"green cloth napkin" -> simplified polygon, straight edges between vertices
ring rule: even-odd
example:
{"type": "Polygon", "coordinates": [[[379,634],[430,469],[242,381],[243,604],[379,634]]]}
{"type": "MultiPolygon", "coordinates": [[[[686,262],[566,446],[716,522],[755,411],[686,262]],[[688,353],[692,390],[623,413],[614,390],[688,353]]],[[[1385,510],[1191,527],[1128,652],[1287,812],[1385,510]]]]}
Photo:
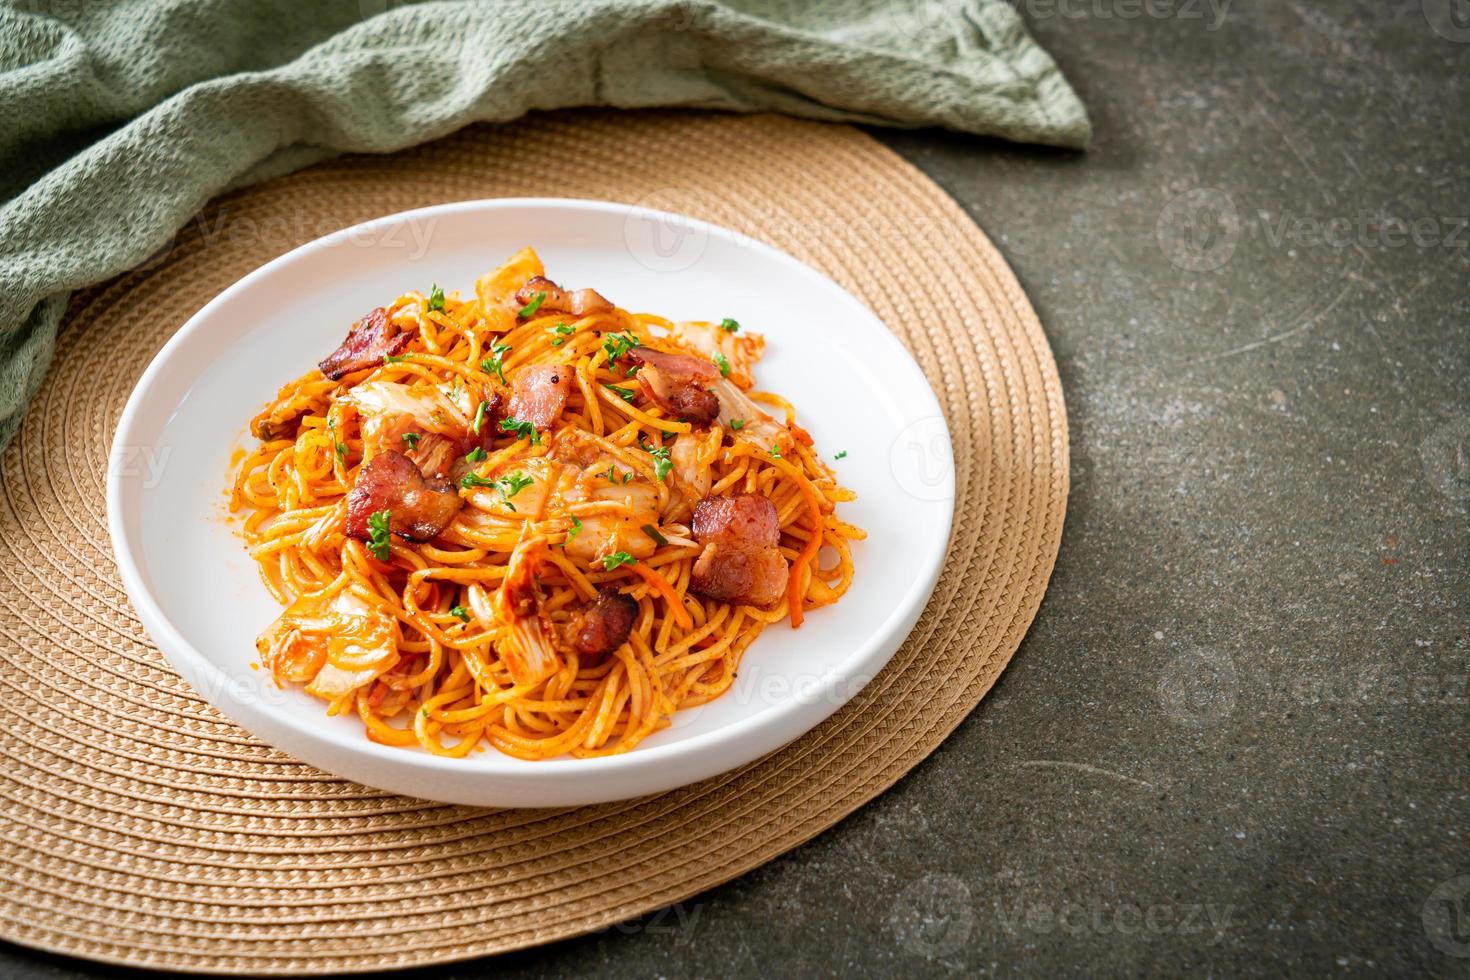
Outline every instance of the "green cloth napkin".
{"type": "Polygon", "coordinates": [[[1030,39],[1014,9],[1000,0],[449,0],[410,5],[389,0],[0,0],[0,447],[11,440],[52,356],[56,332],[70,292],[105,280],[145,261],[212,197],[222,191],[285,173],[340,152],[390,152],[450,133],[474,121],[506,121],[536,109],[599,105],[623,108],[670,106],[787,113],[810,118],[900,126],[937,126],[1018,140],[1082,148],[1090,137],[1086,112],[1048,55],[1030,39]]]}

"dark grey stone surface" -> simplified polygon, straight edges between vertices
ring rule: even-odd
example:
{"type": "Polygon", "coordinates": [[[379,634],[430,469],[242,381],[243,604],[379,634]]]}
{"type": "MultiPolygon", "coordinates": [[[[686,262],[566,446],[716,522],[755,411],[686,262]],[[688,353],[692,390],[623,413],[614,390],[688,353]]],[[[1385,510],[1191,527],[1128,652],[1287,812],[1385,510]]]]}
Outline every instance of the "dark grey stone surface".
{"type": "MultiPolygon", "coordinates": [[[[1071,418],[1073,488],[1059,566],[1035,625],[994,692],[939,751],[886,794],[803,848],[678,908],[600,935],[425,975],[464,978],[488,975],[1089,975],[1470,974],[1470,306],[1470,7],[1447,0],[1198,0],[1023,0],[1029,19],[1093,110],[1097,142],[1085,156],[930,132],[879,135],[941,183],[998,242],[1033,300],[1057,354],[1071,418]]],[[[0,976],[70,979],[99,972],[80,963],[0,948],[0,976]]]]}

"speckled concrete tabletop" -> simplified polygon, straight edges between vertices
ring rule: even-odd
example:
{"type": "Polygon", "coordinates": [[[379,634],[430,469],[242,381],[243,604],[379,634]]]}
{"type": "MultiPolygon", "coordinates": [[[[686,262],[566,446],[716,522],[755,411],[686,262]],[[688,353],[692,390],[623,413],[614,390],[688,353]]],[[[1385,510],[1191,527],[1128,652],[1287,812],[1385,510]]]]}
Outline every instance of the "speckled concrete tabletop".
{"type": "MultiPolygon", "coordinates": [[[[609,975],[1091,975],[1470,974],[1470,299],[1470,6],[1451,0],[1017,0],[1093,111],[1097,140],[1086,156],[931,132],[879,135],[943,184],[999,244],[1034,302],[1058,358],[1071,420],[1073,492],[1056,576],[1031,632],[993,693],[941,749],[886,794],[808,845],[697,900],[595,936],[426,975],[437,977],[609,975]]],[[[0,947],[0,975],[23,979],[123,974],[0,947]]]]}

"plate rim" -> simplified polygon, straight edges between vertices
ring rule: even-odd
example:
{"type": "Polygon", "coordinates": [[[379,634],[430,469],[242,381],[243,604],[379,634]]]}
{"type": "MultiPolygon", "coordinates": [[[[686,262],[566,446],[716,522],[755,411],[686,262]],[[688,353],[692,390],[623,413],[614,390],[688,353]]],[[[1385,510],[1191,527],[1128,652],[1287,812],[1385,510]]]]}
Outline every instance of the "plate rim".
{"type": "MultiPolygon", "coordinates": [[[[182,347],[208,326],[217,309],[275,271],[330,248],[347,236],[374,234],[386,226],[461,212],[526,208],[596,212],[676,222],[730,240],[829,285],[852,306],[877,323],[903,371],[912,375],[925,399],[918,416],[937,419],[946,452],[941,453],[944,477],[954,485],[953,439],[936,392],[911,353],[878,315],[832,277],[782,250],[734,229],[678,212],[606,200],[560,197],[465,198],[386,214],[319,236],[259,265],[217,293],[175,331],[153,357],[128,396],[110,444],[106,483],[107,523],[124,590],[150,639],[195,693],[254,736],[290,756],[345,778],[384,788],[383,783],[347,772],[340,764],[317,762],[317,753],[286,746],[266,731],[279,726],[328,753],[348,753],[359,772],[404,768],[432,775],[453,774],[459,777],[438,800],[466,802],[452,790],[511,781],[533,791],[558,786],[579,776],[606,776],[666,766],[678,777],[659,781],[668,791],[728,772],[778,749],[817,727],[866,687],[900,648],[926,608],[948,555],[957,499],[951,495],[921,563],[923,571],[864,642],[851,647],[843,659],[853,666],[827,668],[806,696],[799,693],[711,731],[666,744],[640,747],[613,755],[588,758],[559,757],[530,764],[493,751],[462,759],[376,744],[365,737],[350,745],[331,740],[293,713],[214,695],[227,690],[232,676],[182,635],[155,599],[140,570],[141,541],[135,548],[124,519],[128,479],[119,463],[129,445],[141,445],[134,433],[159,377],[182,347]],[[203,689],[190,678],[202,676],[212,681],[203,689]]],[[[635,797],[647,790],[591,796],[588,804],[635,797]]],[[[498,803],[502,806],[540,806],[534,803],[498,803]]]]}

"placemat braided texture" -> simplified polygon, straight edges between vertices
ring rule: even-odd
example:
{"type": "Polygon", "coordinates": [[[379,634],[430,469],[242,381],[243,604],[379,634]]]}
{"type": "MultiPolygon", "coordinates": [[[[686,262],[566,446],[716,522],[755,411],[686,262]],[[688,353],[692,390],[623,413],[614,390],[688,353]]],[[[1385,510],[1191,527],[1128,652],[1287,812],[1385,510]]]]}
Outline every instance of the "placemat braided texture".
{"type": "Polygon", "coordinates": [[[1004,261],[961,209],[916,170],[858,130],[779,118],[675,113],[558,113],[502,127],[475,127],[408,153],[338,160],[216,201],[150,266],[75,297],[55,364],[0,472],[0,897],[0,931],[12,941],[100,960],[207,972],[292,973],[370,970],[468,958],[584,933],[680,900],[750,869],[810,838],[882,791],[933,750],[984,696],[1018,645],[1040,602],[1059,546],[1068,482],[1066,419],[1056,367],[1035,316],[1004,261]],[[953,437],[957,481],[954,541],[935,594],[911,637],[880,676],[832,719],[782,751],[725,776],[668,794],[617,804],[554,811],[478,810],[391,796],[330,777],[272,750],[221,717],[174,674],[133,617],[115,570],[105,523],[104,480],[111,433],[128,394],[155,351],[204,303],[248,271],[305,241],[369,218],[435,203],[505,195],[601,198],[690,213],[769,242],[824,271],[871,306],[913,352],[942,401],[953,437]]]}

